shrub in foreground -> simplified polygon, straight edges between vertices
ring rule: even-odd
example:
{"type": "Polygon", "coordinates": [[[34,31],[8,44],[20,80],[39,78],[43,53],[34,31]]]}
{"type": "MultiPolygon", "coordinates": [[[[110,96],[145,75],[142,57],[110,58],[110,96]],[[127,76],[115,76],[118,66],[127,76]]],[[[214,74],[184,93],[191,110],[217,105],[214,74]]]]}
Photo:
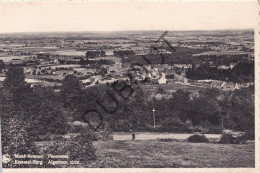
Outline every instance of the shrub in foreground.
{"type": "Polygon", "coordinates": [[[189,137],[188,137],[187,141],[188,139],[188,142],[197,143],[208,143],[209,141],[206,137],[205,135],[204,135],[197,134],[193,135],[189,137]]]}
{"type": "MultiPolygon", "coordinates": [[[[14,155],[17,154],[23,155],[24,154],[38,154],[37,149],[37,148],[34,144],[34,138],[33,136],[29,134],[26,124],[20,122],[18,118],[16,117],[14,118],[4,118],[1,124],[2,124],[2,139],[1,137],[2,143],[2,151],[3,155],[8,156],[9,161],[9,157],[14,159],[14,155]]],[[[16,168],[31,167],[35,167],[35,165],[23,165],[15,164],[15,160],[11,158],[10,162],[4,162],[3,165],[4,168],[16,168]]]]}
{"type": "Polygon", "coordinates": [[[113,139],[112,135],[112,131],[110,127],[106,124],[104,124],[103,127],[94,132],[94,133],[96,140],[103,141],[111,140],[113,139]]]}
{"type": "Polygon", "coordinates": [[[245,133],[245,138],[248,140],[255,140],[255,132],[254,128],[252,129],[248,129],[245,133]]]}
{"type": "MultiPolygon", "coordinates": [[[[81,133],[81,134],[66,141],[56,141],[45,149],[44,154],[46,155],[50,154],[55,155],[68,155],[70,161],[71,160],[76,160],[80,161],[80,163],[84,165],[84,164],[88,162],[88,160],[92,160],[96,159],[95,150],[94,146],[93,145],[90,132],[85,132],[87,133],[81,133]]],[[[45,166],[51,167],[49,166],[51,165],[47,165],[48,160],[45,160],[45,166]]],[[[67,166],[65,165],[64,165],[65,167],[67,166]]]]}
{"type": "Polygon", "coordinates": [[[235,136],[231,134],[226,134],[224,133],[221,137],[220,141],[219,142],[219,143],[224,144],[237,144],[246,143],[246,137],[245,135],[239,136],[235,136]]]}
{"type": "MultiPolygon", "coordinates": [[[[102,141],[111,140],[113,139],[112,135],[112,131],[110,127],[109,127],[107,123],[104,123],[103,126],[95,131],[92,132],[89,136],[92,141],[96,141],[100,140],[102,141]]],[[[70,132],[73,133],[82,133],[86,131],[90,131],[90,129],[87,124],[82,122],[76,121],[73,123],[72,123],[70,132]]]]}

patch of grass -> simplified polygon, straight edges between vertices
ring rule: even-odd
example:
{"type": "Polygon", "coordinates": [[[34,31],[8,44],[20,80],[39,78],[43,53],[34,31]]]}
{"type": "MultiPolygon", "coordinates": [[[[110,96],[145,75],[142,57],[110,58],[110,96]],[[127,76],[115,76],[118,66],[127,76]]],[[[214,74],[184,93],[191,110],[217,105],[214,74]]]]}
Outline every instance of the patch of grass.
{"type": "Polygon", "coordinates": [[[94,145],[96,149],[97,160],[88,162],[87,167],[109,167],[118,168],[116,167],[125,168],[132,167],[140,168],[153,167],[158,168],[163,167],[167,168],[186,167],[201,167],[199,168],[208,167],[224,168],[241,167],[254,167],[254,145],[250,144],[243,145],[227,144],[192,143],[180,142],[161,142],[157,140],[151,140],[143,141],[95,141],[94,145]]]}
{"type": "Polygon", "coordinates": [[[175,142],[173,141],[177,142],[178,140],[177,139],[167,138],[162,138],[158,139],[158,141],[163,142],[175,142]]]}
{"type": "MultiPolygon", "coordinates": [[[[136,141],[94,141],[93,144],[96,149],[96,153],[97,159],[88,161],[85,165],[80,166],[96,168],[168,168],[188,167],[197,168],[226,168],[249,167],[253,168],[255,165],[255,151],[254,153],[255,145],[253,144],[223,144],[201,143],[197,143],[177,142],[173,141],[169,142],[164,142],[156,140],[138,140],[136,141]]],[[[37,142],[37,147],[43,147],[50,144],[52,142],[37,142]]]]}

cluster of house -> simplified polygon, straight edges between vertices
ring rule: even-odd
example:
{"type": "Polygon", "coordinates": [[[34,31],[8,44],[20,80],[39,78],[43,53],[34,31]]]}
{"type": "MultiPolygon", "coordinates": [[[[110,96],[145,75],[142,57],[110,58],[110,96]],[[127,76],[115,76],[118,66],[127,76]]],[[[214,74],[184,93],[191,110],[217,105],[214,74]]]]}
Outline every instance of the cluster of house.
{"type": "Polygon", "coordinates": [[[227,82],[224,81],[221,85],[217,85],[211,84],[211,87],[218,88],[222,90],[229,90],[234,91],[234,90],[248,87],[253,84],[248,83],[242,84],[237,83],[227,82]]]}
{"type": "Polygon", "coordinates": [[[135,69],[129,72],[132,75],[133,79],[139,80],[143,80],[156,84],[163,84],[173,82],[177,82],[186,84],[188,83],[188,79],[185,77],[186,71],[185,73],[186,69],[187,69],[191,67],[191,65],[187,64],[177,64],[172,66],[167,64],[158,65],[146,65],[141,69],[137,70],[135,69]]]}
{"type": "Polygon", "coordinates": [[[235,91],[233,90],[249,87],[251,85],[253,85],[253,83],[243,83],[245,84],[235,83],[230,82],[215,80],[198,80],[199,84],[200,83],[210,84],[208,85],[212,88],[217,88],[222,90],[231,91],[235,91]]]}
{"type": "Polygon", "coordinates": [[[45,67],[47,66],[41,67],[25,67],[24,69],[24,73],[30,75],[48,75],[63,76],[63,77],[70,74],[73,74],[77,76],[89,76],[95,73],[100,71],[100,69],[93,69],[79,68],[75,66],[75,68],[71,67],[66,67],[61,65],[57,67],[55,67],[55,66],[51,68],[52,67],[45,67]]]}
{"type": "Polygon", "coordinates": [[[81,80],[82,84],[87,87],[90,86],[101,83],[105,83],[109,82],[110,83],[115,81],[119,79],[123,80],[122,69],[122,63],[118,61],[115,61],[114,64],[108,65],[103,65],[99,68],[101,69],[95,69],[95,73],[92,73],[87,76],[90,76],[86,79],[81,80]]]}
{"type": "Polygon", "coordinates": [[[244,46],[246,45],[239,44],[241,45],[227,44],[218,44],[214,46],[211,46],[211,50],[212,49],[216,51],[223,50],[233,50],[242,51],[246,49],[248,50],[249,49],[244,46]]]}
{"type": "Polygon", "coordinates": [[[8,55],[19,56],[28,55],[32,55],[32,53],[28,51],[13,50],[0,50],[0,52],[5,53],[8,55]]]}
{"type": "Polygon", "coordinates": [[[56,68],[56,70],[52,68],[48,67],[26,67],[24,68],[24,72],[25,74],[34,75],[48,75],[46,74],[51,75],[55,75],[57,70],[56,68]]]}
{"type": "Polygon", "coordinates": [[[68,55],[56,54],[44,52],[40,52],[35,54],[37,58],[38,59],[42,59],[47,60],[54,63],[59,63],[59,60],[64,60],[66,59],[68,61],[73,61],[77,62],[81,60],[82,58],[83,60],[82,56],[78,55],[68,55]]]}

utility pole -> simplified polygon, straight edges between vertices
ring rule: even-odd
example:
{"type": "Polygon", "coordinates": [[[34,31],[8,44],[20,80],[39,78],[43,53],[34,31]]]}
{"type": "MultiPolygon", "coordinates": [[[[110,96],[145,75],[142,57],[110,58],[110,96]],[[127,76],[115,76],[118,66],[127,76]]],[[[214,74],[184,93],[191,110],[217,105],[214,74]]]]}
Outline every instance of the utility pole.
{"type": "Polygon", "coordinates": [[[153,111],[153,122],[155,128],[155,111],[156,111],[153,107],[152,113],[153,111]]]}

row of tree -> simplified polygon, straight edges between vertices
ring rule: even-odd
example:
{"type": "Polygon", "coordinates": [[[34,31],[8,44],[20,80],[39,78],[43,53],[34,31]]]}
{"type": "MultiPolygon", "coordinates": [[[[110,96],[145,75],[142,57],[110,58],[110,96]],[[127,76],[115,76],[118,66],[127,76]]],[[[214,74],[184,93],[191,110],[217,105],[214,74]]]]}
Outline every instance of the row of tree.
{"type": "Polygon", "coordinates": [[[119,50],[117,51],[113,51],[113,53],[116,57],[120,57],[131,56],[135,55],[135,52],[131,50],[119,50]]]}
{"type": "Polygon", "coordinates": [[[239,62],[231,69],[232,68],[226,69],[219,69],[216,67],[211,67],[207,64],[199,66],[198,68],[190,68],[186,73],[186,77],[193,80],[199,80],[210,79],[226,81],[241,83],[250,82],[254,82],[254,63],[252,62],[239,62]]]}
{"type": "Polygon", "coordinates": [[[87,59],[88,58],[103,57],[105,57],[106,56],[105,51],[87,51],[85,55],[87,59]]]}

